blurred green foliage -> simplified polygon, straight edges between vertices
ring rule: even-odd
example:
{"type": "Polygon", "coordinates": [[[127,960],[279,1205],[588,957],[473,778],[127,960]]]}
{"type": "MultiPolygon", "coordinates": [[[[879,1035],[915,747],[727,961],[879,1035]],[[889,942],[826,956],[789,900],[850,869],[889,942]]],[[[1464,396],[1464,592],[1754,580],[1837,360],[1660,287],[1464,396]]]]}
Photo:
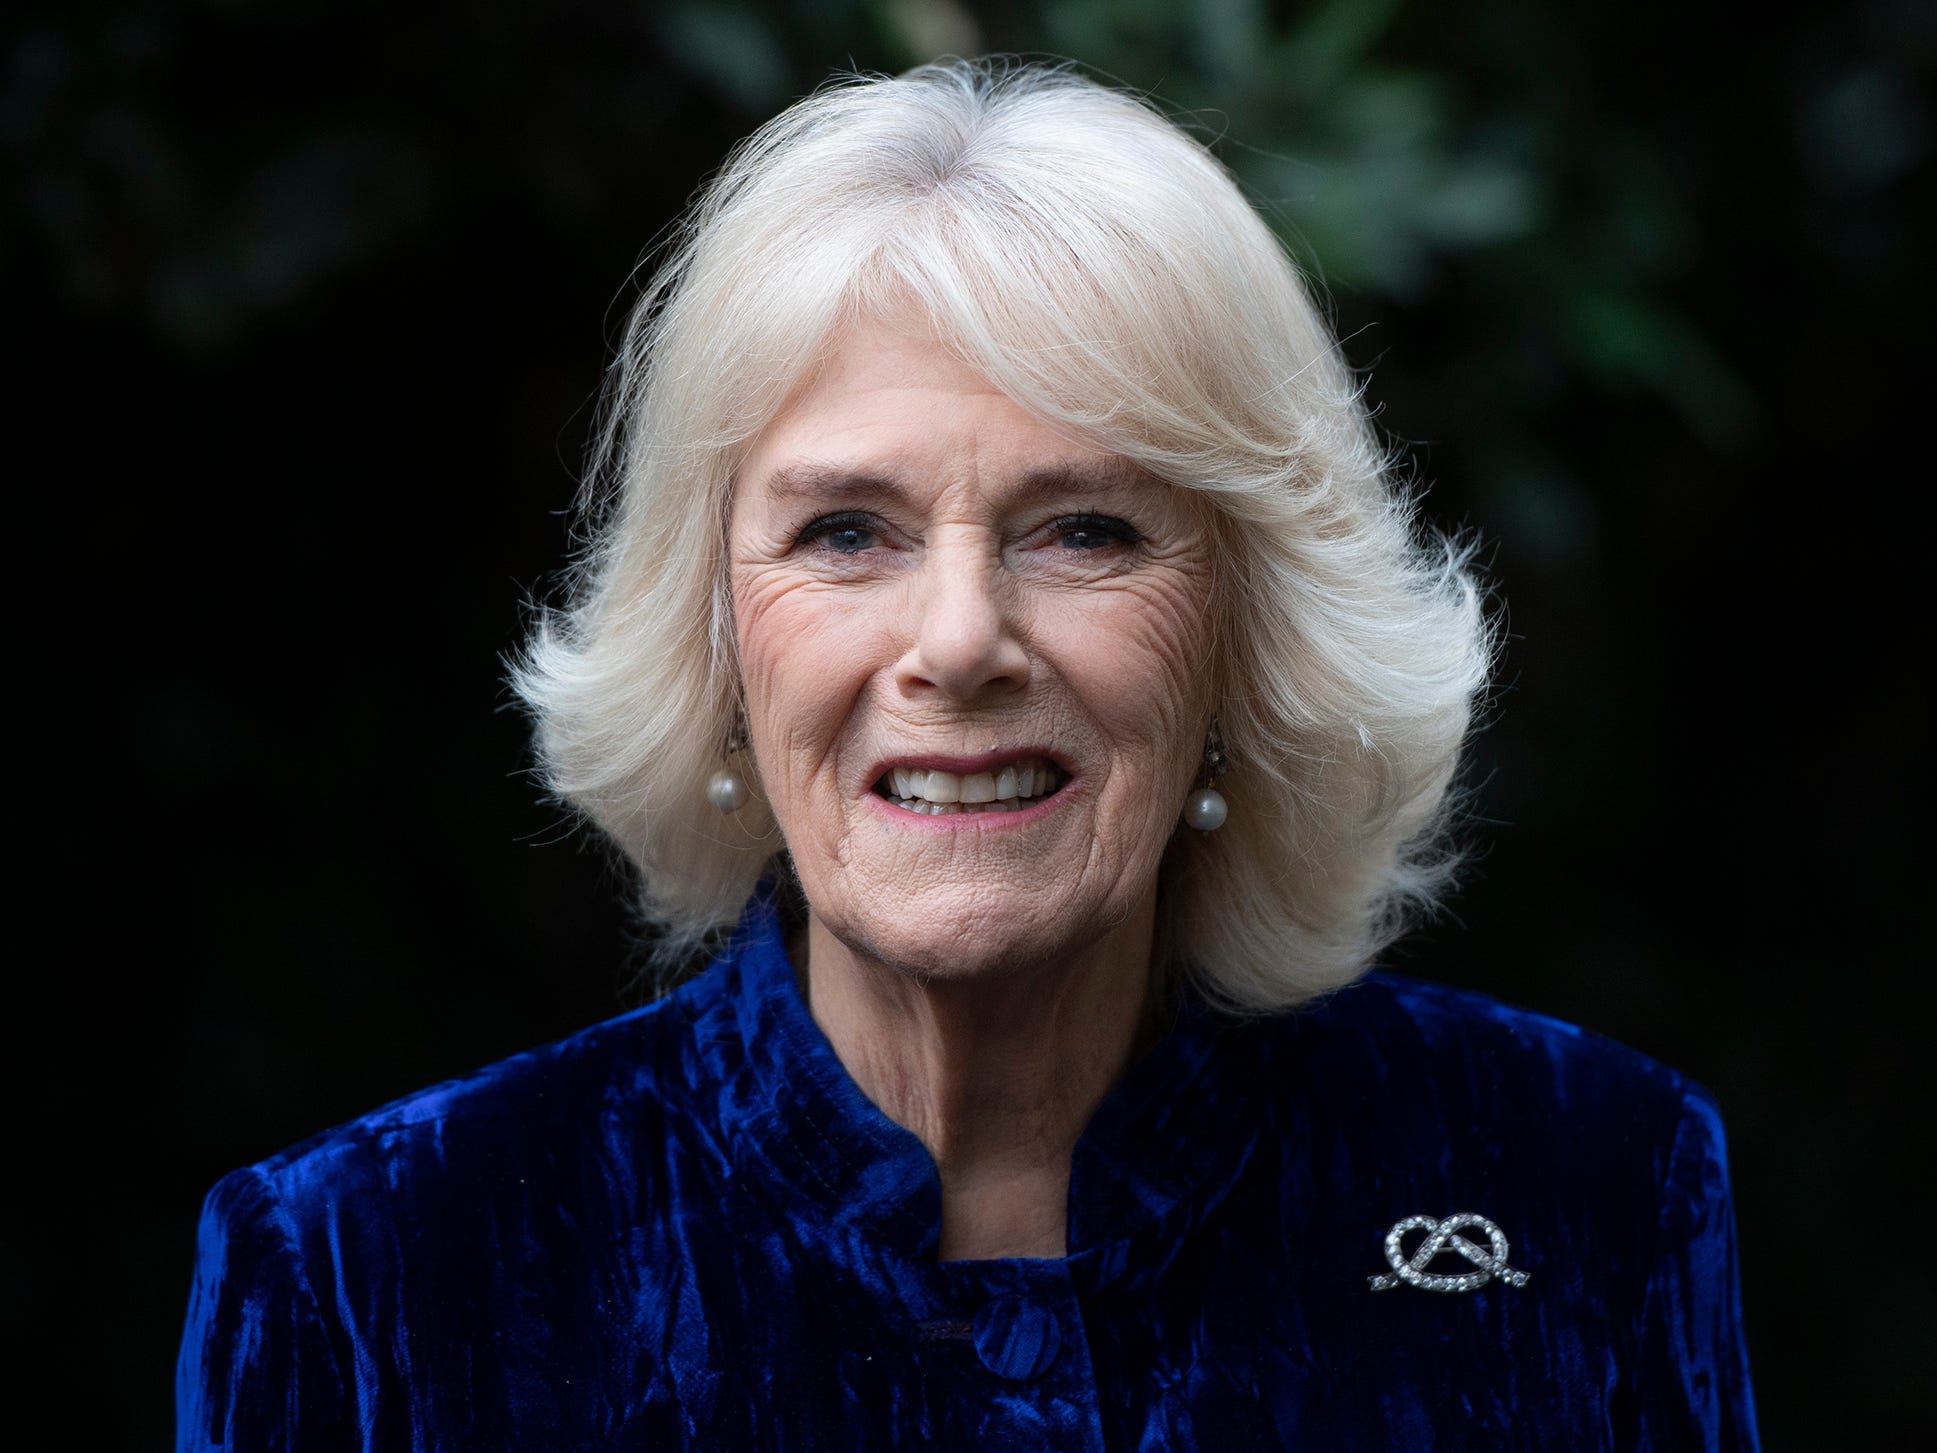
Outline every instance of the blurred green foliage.
{"type": "MultiPolygon", "coordinates": [[[[623,5],[259,6],[186,1],[27,13],[6,53],[0,136],[24,180],[21,225],[50,255],[76,299],[117,307],[131,288],[157,327],[190,347],[232,340],[272,321],[280,308],[436,226],[453,138],[385,98],[419,67],[453,68],[433,85],[498,110],[472,145],[499,138],[561,213],[588,161],[572,145],[582,127],[614,124],[638,147],[708,94],[750,126],[843,67],[890,71],[943,54],[992,50],[1077,59],[1089,72],[1148,93],[1211,139],[1310,272],[1332,291],[1417,309],[1459,286],[1476,292],[1474,311],[1512,319],[1544,357],[1505,386],[1535,394],[1562,378],[1658,394],[1713,448],[1742,448],[1765,411],[1730,350],[1673,295],[1703,247],[1687,159],[1664,149],[1644,105],[1656,73],[1619,73],[1608,30],[1661,24],[1661,70],[1672,72],[1689,27],[1634,11],[1585,16],[1519,0],[1469,0],[1443,7],[1378,0],[1055,0],[1039,5],[942,0],[695,0],[623,5]],[[330,34],[379,36],[391,60],[359,56],[326,104],[289,110],[272,67],[286,65],[296,94],[327,87],[330,34]],[[241,24],[271,49],[268,72],[217,75],[196,56],[202,34],[241,24]],[[215,152],[198,132],[239,99],[263,102],[215,152]],[[564,34],[584,74],[569,74],[555,40],[564,34]],[[322,55],[301,53],[312,32],[323,34],[322,55]]],[[[1878,58],[1792,78],[1802,148],[1825,190],[1852,194],[1884,187],[1925,160],[1932,131],[1916,79],[1929,60],[1932,9],[1902,0],[1868,0],[1859,19],[1878,58]]],[[[1707,17],[1717,87],[1728,86],[1729,20],[1707,17]]]]}

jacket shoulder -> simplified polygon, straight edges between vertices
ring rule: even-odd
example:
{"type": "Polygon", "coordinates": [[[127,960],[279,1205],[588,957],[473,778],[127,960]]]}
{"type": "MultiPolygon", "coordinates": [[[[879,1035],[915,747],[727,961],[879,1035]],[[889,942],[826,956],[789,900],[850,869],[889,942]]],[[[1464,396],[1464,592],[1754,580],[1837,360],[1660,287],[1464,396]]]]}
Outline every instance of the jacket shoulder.
{"type": "Polygon", "coordinates": [[[466,1200],[574,1172],[570,1160],[640,1162],[642,1151],[701,1122],[684,1110],[705,1083],[702,1041],[694,1023],[706,1013],[700,996],[681,991],[568,1036],[407,1095],[303,1140],[228,1178],[256,1182],[301,1223],[325,1206],[333,1219],[360,1198],[378,1197],[396,1207],[445,1199],[466,1200]]]}
{"type": "MultiPolygon", "coordinates": [[[[552,1324],[607,1330],[628,1326],[634,1302],[652,1302],[683,1268],[677,1257],[642,1254],[683,1215],[720,1205],[726,1175],[709,1102],[719,1094],[718,1040],[731,1024],[706,976],[654,1004],[387,1104],[223,1178],[208,1196],[198,1238],[194,1289],[178,1367],[179,1447],[309,1447],[308,1433],[325,1429],[334,1441],[417,1447],[414,1418],[424,1413],[449,1431],[438,1446],[505,1446],[479,1430],[512,1416],[503,1399],[537,1388],[552,1324]],[[471,1381],[485,1363],[511,1369],[495,1380],[471,1381]]],[[[640,1349],[616,1334],[597,1349],[632,1358],[640,1349]]]]}
{"type": "Polygon", "coordinates": [[[1366,975],[1294,1017],[1294,1035],[1313,1052],[1372,1054],[1385,1077],[1413,1075],[1431,1079],[1443,1093],[1456,1093],[1463,1087],[1479,1100],[1529,1094],[1550,1107],[1566,1106],[1574,1115],[1602,1114],[1663,1120],[1671,1129],[1685,1113],[1714,1115],[1714,1100],[1706,1089],[1682,1073],[1625,1044],[1557,1018],[1495,999],[1480,992],[1379,971],[1366,975]]]}
{"type": "Polygon", "coordinates": [[[1475,1212],[1497,1222],[1512,1241],[1514,1266],[1532,1275],[1544,1313],[1534,1342],[1557,1359],[1563,1345],[1620,1369],[1610,1407],[1624,1447],[1754,1447],[1756,1432],[1741,1314],[1726,1144],[1716,1100],[1703,1086],[1645,1054],[1577,1026],[1466,990],[1376,972],[1287,1022],[1289,1079],[1336,1133],[1308,1142],[1317,1173],[1358,1220],[1345,1239],[1399,1215],[1475,1212]]]}
{"type": "Polygon", "coordinates": [[[1484,1196],[1503,1206],[1537,1197],[1569,1200],[1571,1219],[1589,1205],[1622,1209],[1627,1228],[1640,1235],[1664,1213],[1666,1191],[1689,1161],[1719,1161],[1723,1153],[1720,1119],[1712,1096],[1692,1079],[1634,1049],[1561,1020],[1463,989],[1376,972],[1277,1021],[1273,1049],[1275,1095],[1288,1124],[1315,1118],[1347,1145],[1354,1174],[1373,1168],[1425,1207],[1447,1197],[1447,1210],[1484,1196]]]}

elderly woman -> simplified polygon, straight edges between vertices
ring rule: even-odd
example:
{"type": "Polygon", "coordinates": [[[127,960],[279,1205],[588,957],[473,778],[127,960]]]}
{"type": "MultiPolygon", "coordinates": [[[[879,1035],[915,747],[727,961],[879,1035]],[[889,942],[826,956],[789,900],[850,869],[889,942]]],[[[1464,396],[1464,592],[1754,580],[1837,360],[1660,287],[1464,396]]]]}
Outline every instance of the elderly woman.
{"type": "Polygon", "coordinates": [[[210,1196],[181,1367],[181,1448],[1163,1449],[1749,1447],[1755,1442],[1720,1121],[1701,1088],[1624,1048],[1472,995],[1366,971],[1372,955],[1443,881],[1442,807],[1490,654],[1478,599],[1456,550],[1416,539],[1345,365],[1273,237],[1205,149],[1141,103],[1055,70],[956,63],[822,91],[761,130],[715,179],[634,319],[612,392],[606,471],[568,610],[542,623],[518,671],[550,781],[636,863],[670,991],[646,1008],[371,1114],[225,1179],[210,1196]]]}

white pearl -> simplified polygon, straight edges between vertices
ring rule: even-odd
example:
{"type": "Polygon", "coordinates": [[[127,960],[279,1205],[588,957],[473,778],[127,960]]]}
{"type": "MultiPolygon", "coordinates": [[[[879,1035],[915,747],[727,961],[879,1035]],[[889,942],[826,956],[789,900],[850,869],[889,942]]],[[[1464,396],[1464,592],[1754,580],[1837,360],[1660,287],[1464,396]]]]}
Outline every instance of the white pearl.
{"type": "Polygon", "coordinates": [[[1225,823],[1228,813],[1227,805],[1223,796],[1214,789],[1207,787],[1193,791],[1187,801],[1184,820],[1190,827],[1206,832],[1216,830],[1225,823]]]}
{"type": "Polygon", "coordinates": [[[707,785],[707,797],[712,806],[724,813],[733,813],[744,805],[749,795],[746,784],[740,776],[730,769],[723,769],[712,775],[707,785]]]}

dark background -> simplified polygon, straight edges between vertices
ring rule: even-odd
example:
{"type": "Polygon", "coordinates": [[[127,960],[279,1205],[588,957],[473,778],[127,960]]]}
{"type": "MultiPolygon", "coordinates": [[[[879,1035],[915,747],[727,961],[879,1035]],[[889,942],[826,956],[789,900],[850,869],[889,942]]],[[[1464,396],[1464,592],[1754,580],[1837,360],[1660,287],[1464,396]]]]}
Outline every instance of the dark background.
{"type": "Polygon", "coordinates": [[[615,1013],[634,965],[618,874],[537,796],[500,663],[561,557],[593,399],[644,250],[737,137],[841,66],[895,70],[936,53],[1001,49],[1067,55],[1195,115],[1322,284],[1387,431],[1409,445],[1435,521],[1482,535],[1510,637],[1492,724],[1475,751],[1482,857],[1453,911],[1394,955],[1400,969],[1474,986],[1614,1035],[1688,1071],[1717,1092],[1729,1122],[1754,1372],[1771,1447],[1931,1446],[1932,1288],[1911,1167],[1931,1152],[1925,869],[1907,799],[1925,785],[1927,535],[1908,513],[1929,489],[1924,443],[1935,6],[1886,0],[1809,8],[1563,5],[1526,0],[977,4],[922,0],[684,4],[159,1],[10,7],[0,85],[15,554],[16,828],[36,867],[16,880],[29,963],[14,968],[15,1167],[4,1288],[38,1405],[66,1411],[83,1446],[163,1447],[199,1197],[221,1173],[392,1097],[615,1013]]]}

